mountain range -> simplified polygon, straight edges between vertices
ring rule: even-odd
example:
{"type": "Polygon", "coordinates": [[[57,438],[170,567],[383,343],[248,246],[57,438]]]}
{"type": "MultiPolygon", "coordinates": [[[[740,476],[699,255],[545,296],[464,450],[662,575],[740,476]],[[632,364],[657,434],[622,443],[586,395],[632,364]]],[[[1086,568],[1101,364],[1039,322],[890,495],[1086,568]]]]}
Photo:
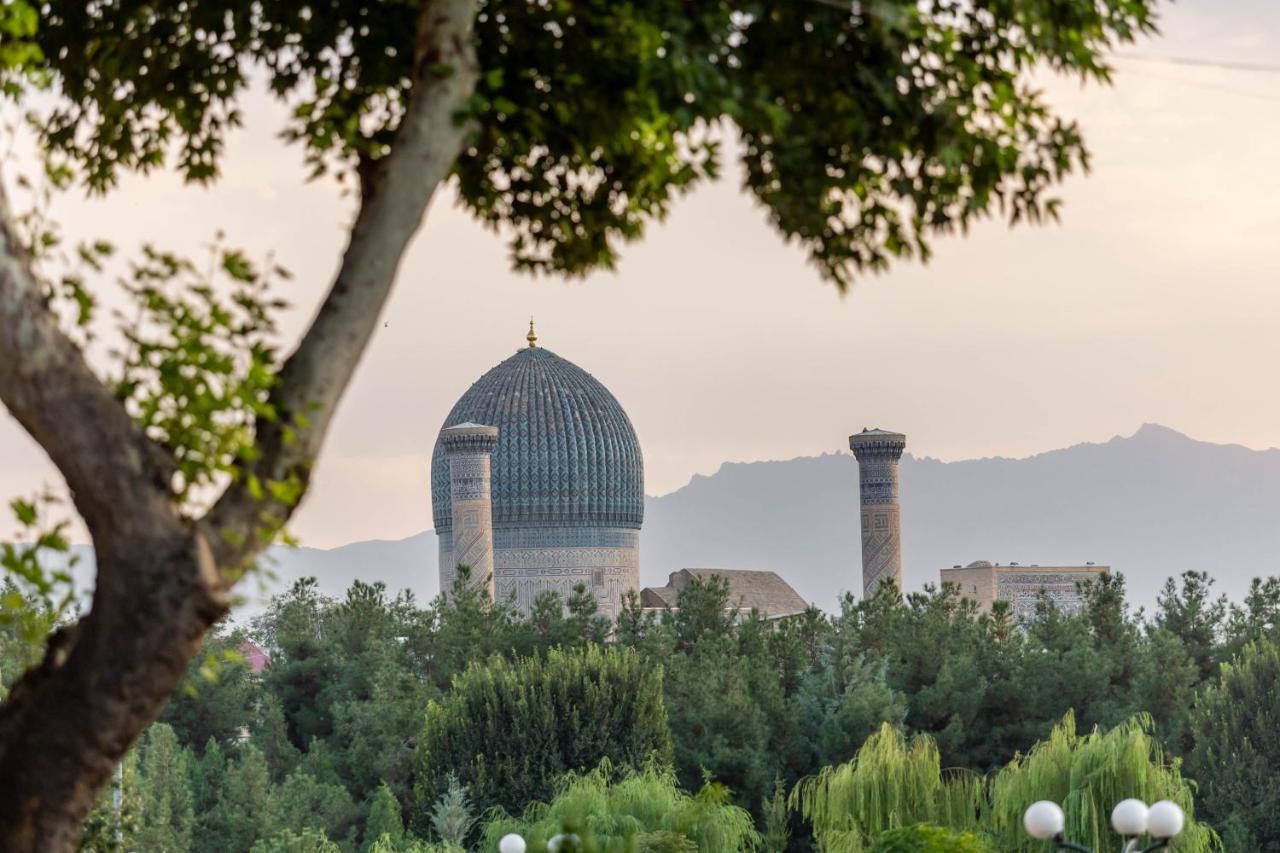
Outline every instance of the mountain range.
{"type": "MultiPolygon", "coordinates": [[[[912,590],[937,581],[939,569],[978,560],[1039,565],[1099,563],[1125,575],[1133,603],[1150,607],[1164,579],[1192,569],[1209,571],[1222,591],[1238,600],[1254,576],[1280,573],[1280,452],[1198,441],[1163,426],[1146,425],[1130,436],[1056,450],[1021,459],[989,458],[950,462],[904,455],[901,468],[904,587],[912,590]]],[[[860,589],[857,464],[849,453],[779,461],[725,464],[711,476],[696,476],[678,491],[647,499],[641,545],[643,585],[662,585],[668,573],[684,567],[767,569],[779,572],[802,596],[824,608],[835,608],[841,592],[860,589]]],[[[390,589],[410,588],[423,601],[438,593],[436,536],[427,531],[403,540],[361,542],[330,550],[304,548],[273,550],[275,581],[249,593],[251,611],[272,589],[281,589],[300,576],[316,576],[325,593],[339,596],[353,578],[384,581],[390,589]]]]}

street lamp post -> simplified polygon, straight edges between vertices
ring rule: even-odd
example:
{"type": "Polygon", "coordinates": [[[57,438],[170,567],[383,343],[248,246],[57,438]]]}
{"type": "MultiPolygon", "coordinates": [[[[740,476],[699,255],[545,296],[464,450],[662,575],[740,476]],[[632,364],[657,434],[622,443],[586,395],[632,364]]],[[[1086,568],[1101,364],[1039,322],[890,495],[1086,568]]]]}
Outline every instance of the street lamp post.
{"type": "MultiPolygon", "coordinates": [[[[1148,853],[1166,848],[1185,826],[1185,814],[1177,804],[1167,800],[1160,801],[1148,807],[1142,800],[1128,799],[1116,805],[1111,814],[1112,827],[1125,841],[1121,853],[1148,853]],[[1138,848],[1138,838],[1148,834],[1155,840],[1145,848],[1138,848]]],[[[1064,839],[1065,816],[1061,806],[1048,800],[1034,803],[1024,812],[1023,821],[1025,830],[1032,838],[1053,842],[1059,850],[1069,850],[1081,853],[1095,853],[1089,848],[1064,839]]]]}

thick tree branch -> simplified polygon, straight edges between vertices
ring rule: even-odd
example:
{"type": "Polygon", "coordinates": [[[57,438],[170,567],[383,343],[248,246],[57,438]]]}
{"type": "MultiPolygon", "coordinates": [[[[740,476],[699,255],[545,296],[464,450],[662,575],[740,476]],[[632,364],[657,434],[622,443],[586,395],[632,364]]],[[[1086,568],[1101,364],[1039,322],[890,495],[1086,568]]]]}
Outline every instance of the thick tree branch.
{"type": "Polygon", "coordinates": [[[230,578],[267,543],[263,531],[285,522],[294,508],[289,504],[256,498],[248,484],[250,475],[260,483],[299,481],[304,487],[340,399],[373,332],[392,287],[404,250],[419,227],[434,190],[448,175],[463,146],[467,130],[460,118],[477,80],[478,70],[472,34],[476,0],[425,0],[420,15],[412,91],[389,155],[384,161],[361,169],[362,201],[339,272],[304,338],[281,370],[272,401],[280,419],[258,424],[259,459],[220,499],[200,524],[219,564],[230,578]]]}
{"type": "Polygon", "coordinates": [[[64,476],[93,537],[98,571],[92,610],[84,619],[52,640],[43,663],[27,672],[0,709],[0,775],[6,795],[0,798],[0,849],[18,851],[70,851],[97,792],[132,742],[160,710],[210,625],[226,612],[227,581],[266,544],[259,531],[287,519],[294,504],[255,499],[249,481],[306,483],[337,404],[376,325],[403,255],[438,184],[446,178],[463,145],[466,129],[459,120],[478,76],[471,29],[477,0],[425,0],[420,16],[413,89],[390,156],[362,172],[362,202],[339,273],[303,341],[283,367],[272,400],[280,419],[259,425],[257,463],[234,483],[197,527],[185,522],[174,503],[170,481],[173,464],[141,431],[105,385],[94,376],[45,303],[29,261],[15,237],[0,190],[0,399],[48,453],[64,476]]]}
{"type": "Polygon", "coordinates": [[[49,309],[28,257],[15,232],[4,190],[0,185],[0,401],[42,447],[65,478],[78,510],[95,538],[109,531],[127,532],[139,516],[168,503],[170,493],[168,480],[173,467],[168,455],[147,438],[110,391],[91,371],[76,344],[60,329],[56,315],[49,309]]]}
{"type": "Polygon", "coordinates": [[[7,796],[0,797],[0,849],[16,851],[73,850],[95,794],[134,739],[161,708],[210,625],[227,611],[226,593],[207,546],[175,508],[169,480],[173,462],[139,428],[111,392],[90,370],[78,348],[60,329],[18,240],[0,187],[0,400],[47,452],[62,474],[94,540],[97,574],[91,611],[81,621],[51,637],[43,662],[24,674],[0,709],[0,775],[7,796]]]}

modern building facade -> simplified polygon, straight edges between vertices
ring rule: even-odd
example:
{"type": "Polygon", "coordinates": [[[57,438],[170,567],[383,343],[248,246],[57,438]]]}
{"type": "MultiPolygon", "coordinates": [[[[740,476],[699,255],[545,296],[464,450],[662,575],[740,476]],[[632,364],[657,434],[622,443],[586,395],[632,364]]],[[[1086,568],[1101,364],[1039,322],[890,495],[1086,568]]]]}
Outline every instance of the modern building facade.
{"type": "Polygon", "coordinates": [[[498,601],[511,602],[527,613],[540,592],[554,590],[567,600],[576,584],[583,584],[594,594],[602,614],[615,617],[627,590],[639,591],[639,535],[644,513],[643,464],[640,446],[630,420],[614,396],[589,373],[539,345],[531,324],[527,346],[483,375],[458,401],[445,421],[433,455],[431,477],[434,526],[438,535],[441,589],[449,591],[460,555],[455,552],[453,489],[446,432],[459,424],[483,424],[497,429],[496,442],[489,458],[494,593],[498,601]]]}
{"type": "Polygon", "coordinates": [[[1012,605],[1014,614],[1019,619],[1034,618],[1037,600],[1043,592],[1061,612],[1077,613],[1083,605],[1079,583],[1095,580],[1098,576],[1109,573],[1110,567],[1105,565],[1059,566],[1020,565],[1016,563],[1002,565],[984,561],[977,561],[970,564],[941,570],[940,579],[943,584],[951,583],[957,586],[962,596],[974,600],[983,612],[988,612],[995,600],[1007,601],[1012,605]]]}
{"type": "Polygon", "coordinates": [[[883,581],[890,580],[901,590],[902,586],[899,479],[898,465],[906,443],[905,434],[878,429],[866,429],[849,437],[849,445],[859,464],[861,534],[862,548],[862,586],[864,599],[872,597],[883,581]]]}

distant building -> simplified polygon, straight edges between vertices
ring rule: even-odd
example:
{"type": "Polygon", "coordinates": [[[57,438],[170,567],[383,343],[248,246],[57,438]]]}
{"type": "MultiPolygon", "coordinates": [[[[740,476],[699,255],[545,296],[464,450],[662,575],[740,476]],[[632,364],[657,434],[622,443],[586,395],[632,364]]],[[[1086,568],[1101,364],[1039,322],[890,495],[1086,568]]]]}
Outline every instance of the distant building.
{"type": "Polygon", "coordinates": [[[612,393],[583,369],[539,345],[531,321],[525,347],[484,374],[455,404],[438,435],[431,463],[432,509],[439,550],[440,589],[447,595],[452,591],[458,564],[469,565],[474,581],[484,583],[496,599],[528,614],[541,593],[552,591],[567,601],[581,584],[594,596],[601,614],[615,619],[625,594],[639,589],[639,541],[644,509],[643,464],[639,442],[628,416],[612,393]]]}
{"type": "Polygon", "coordinates": [[[270,662],[269,657],[264,650],[246,639],[237,646],[237,650],[243,657],[251,672],[256,675],[261,673],[270,662]]]}
{"type": "Polygon", "coordinates": [[[963,567],[958,566],[940,571],[940,582],[956,585],[963,597],[975,600],[983,611],[989,611],[994,601],[999,600],[1011,602],[1016,618],[1029,618],[1034,616],[1037,599],[1043,591],[1060,611],[1068,613],[1078,612],[1084,604],[1077,586],[1080,582],[1090,581],[1110,571],[1110,566],[1089,564],[1082,566],[1027,566],[1014,563],[1006,565],[993,564],[987,561],[977,561],[963,567]]]}
{"type": "Polygon", "coordinates": [[[901,592],[902,586],[899,480],[899,461],[905,449],[906,438],[904,434],[885,430],[864,428],[862,432],[849,436],[849,446],[858,461],[860,486],[860,510],[862,555],[861,559],[863,600],[874,597],[883,581],[891,581],[901,592]]]}
{"type": "Polygon", "coordinates": [[[675,609],[680,591],[691,585],[695,578],[705,580],[718,576],[728,583],[730,608],[744,614],[756,610],[767,619],[774,620],[803,613],[808,607],[807,602],[775,572],[770,571],[686,568],[670,574],[668,584],[662,587],[649,587],[641,590],[640,600],[643,607],[658,609],[675,609]]]}

